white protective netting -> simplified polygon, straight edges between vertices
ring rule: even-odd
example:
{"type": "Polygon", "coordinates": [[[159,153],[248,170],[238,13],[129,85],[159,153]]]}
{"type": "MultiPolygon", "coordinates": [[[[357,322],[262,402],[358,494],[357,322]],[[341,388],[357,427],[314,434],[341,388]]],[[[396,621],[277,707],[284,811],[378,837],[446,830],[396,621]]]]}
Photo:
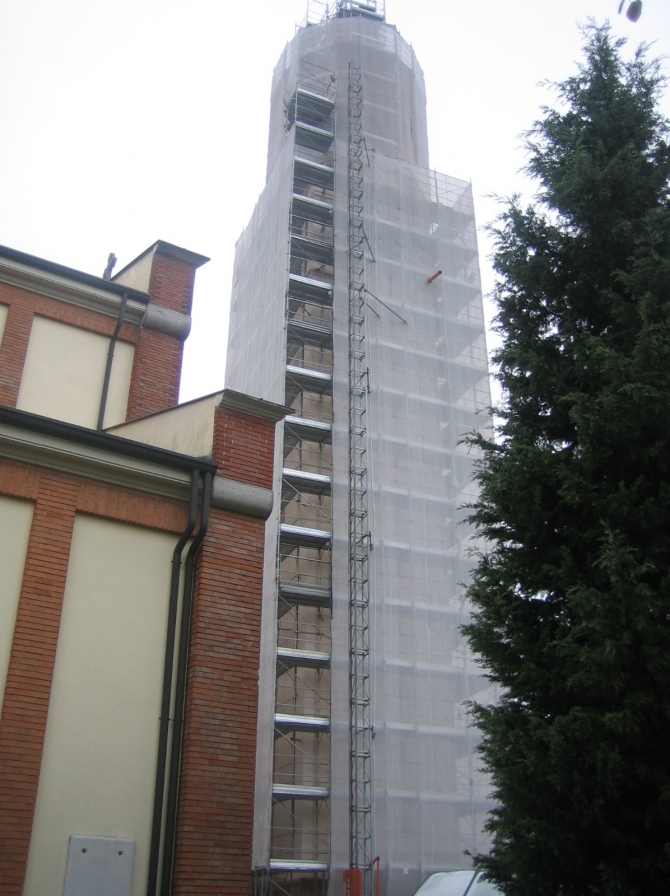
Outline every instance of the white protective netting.
{"type": "MultiPolygon", "coordinates": [[[[332,608],[330,822],[322,821],[322,833],[330,837],[330,894],[342,893],[342,873],[349,861],[348,517],[349,409],[348,357],[347,166],[347,70],[350,62],[362,66],[363,123],[369,160],[364,172],[364,219],[371,250],[365,275],[369,298],[366,351],[370,370],[369,420],[369,510],[374,547],[370,558],[374,741],[374,850],[381,858],[385,896],[407,896],[433,871],[469,867],[464,850],[475,853],[487,847],[481,830],[488,807],[486,780],[477,772],[476,735],[469,726],[463,701],[487,698],[487,688],[458,631],[469,615],[462,594],[470,572],[469,535],[462,507],[472,499],[472,459],[460,441],[467,432],[486,426],[489,386],[471,185],[429,170],[423,77],[412,50],[392,26],[358,17],[331,20],[300,30],[281,56],[273,80],[267,186],[247,230],[238,243],[226,386],[275,401],[284,401],[286,350],[285,305],[290,253],[289,229],[295,128],[287,130],[285,110],[299,82],[336,86],[334,162],[333,422],[332,445],[332,608]]],[[[254,863],[266,866],[269,857],[273,726],[277,632],[276,551],[279,501],[268,523],[254,863]]],[[[277,490],[281,489],[282,431],[278,427],[277,490]]],[[[319,470],[318,448],[307,469],[319,470]]]]}

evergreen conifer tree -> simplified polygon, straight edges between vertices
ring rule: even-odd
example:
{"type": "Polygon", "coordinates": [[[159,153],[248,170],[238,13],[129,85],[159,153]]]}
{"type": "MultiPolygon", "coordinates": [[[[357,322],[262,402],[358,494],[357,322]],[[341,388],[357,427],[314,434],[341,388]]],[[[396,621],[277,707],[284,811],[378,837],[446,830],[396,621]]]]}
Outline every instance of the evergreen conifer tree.
{"type": "Polygon", "coordinates": [[[495,356],[503,391],[496,437],[474,436],[468,441],[480,450],[477,477],[481,491],[470,517],[485,540],[469,592],[476,613],[465,634],[503,695],[499,703],[472,708],[483,735],[482,753],[498,803],[488,822],[494,845],[480,865],[511,896],[658,896],[670,893],[670,224],[668,123],[657,110],[663,78],[658,61],[649,61],[644,46],[627,62],[609,26],[584,28],[584,60],[573,77],[557,85],[558,109],[547,109],[527,137],[528,169],[540,187],[534,206],[524,208],[513,198],[495,226],[498,322],[502,343],[495,356]]]}

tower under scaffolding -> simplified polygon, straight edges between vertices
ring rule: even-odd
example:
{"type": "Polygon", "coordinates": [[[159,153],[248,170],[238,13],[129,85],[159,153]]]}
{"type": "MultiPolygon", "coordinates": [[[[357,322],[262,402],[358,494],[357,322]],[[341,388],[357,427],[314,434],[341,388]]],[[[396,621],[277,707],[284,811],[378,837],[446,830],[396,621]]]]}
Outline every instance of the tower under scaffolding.
{"type": "Polygon", "coordinates": [[[490,403],[471,185],[429,170],[423,77],[412,49],[385,20],[384,3],[346,0],[329,4],[312,1],[306,21],[280,58],[273,77],[267,183],[250,222],[237,244],[226,386],[291,406],[277,438],[275,512],[268,522],[261,649],[253,876],[255,894],[343,895],[345,872],[350,896],[374,896],[373,861],[379,856],[383,896],[409,896],[431,871],[468,867],[465,851],[482,851],[488,786],[476,773],[475,740],[463,701],[486,698],[486,687],[458,630],[468,617],[461,583],[469,578],[468,529],[460,524],[471,495],[472,460],[460,443],[463,435],[487,422],[478,412],[490,403]]]}

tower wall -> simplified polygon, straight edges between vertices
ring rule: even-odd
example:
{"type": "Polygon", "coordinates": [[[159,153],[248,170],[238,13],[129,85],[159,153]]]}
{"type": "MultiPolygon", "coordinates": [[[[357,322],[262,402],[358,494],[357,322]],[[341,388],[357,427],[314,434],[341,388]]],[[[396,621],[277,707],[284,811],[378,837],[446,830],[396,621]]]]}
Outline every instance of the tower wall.
{"type": "MultiPolygon", "coordinates": [[[[366,138],[380,153],[424,167],[429,167],[425,91],[423,73],[412,48],[401,36],[394,26],[360,17],[329,20],[321,24],[301,29],[286,47],[274,71],[272,86],[267,171],[270,176],[286,136],[285,103],[294,90],[297,80],[304,78],[318,78],[322,73],[335,74],[339,99],[336,125],[338,138],[347,141],[346,94],[348,64],[361,65],[365,84],[364,100],[366,111],[363,125],[366,138]]],[[[343,165],[346,161],[346,155],[340,158],[343,165]]]]}
{"type": "MultiPolygon", "coordinates": [[[[296,380],[286,367],[295,301],[287,272],[295,269],[295,219],[303,199],[290,196],[302,183],[297,156],[333,166],[332,182],[318,194],[332,206],[332,254],[322,268],[332,280],[332,323],[328,320],[332,350],[332,462],[329,469],[332,521],[323,512],[314,527],[332,528],[332,554],[329,723],[330,759],[327,802],[315,803],[328,813],[327,824],[303,802],[292,812],[296,826],[316,825],[312,852],[306,842],[293,856],[329,866],[331,896],[342,894],[342,871],[349,866],[349,454],[348,69],[350,63],[361,67],[366,152],[364,170],[365,281],[368,292],[365,353],[369,361],[368,429],[368,507],[371,530],[370,596],[373,740],[374,855],[380,855],[384,896],[409,896],[431,871],[468,867],[464,849],[474,853],[486,847],[481,831],[487,807],[487,784],[476,774],[475,735],[468,726],[464,700],[483,697],[486,687],[458,631],[468,617],[462,583],[469,579],[468,532],[462,508],[471,498],[472,459],[459,442],[466,433],[484,425],[490,397],[471,185],[429,170],[423,77],[412,50],[391,25],[352,16],[301,29],[283,53],[273,76],[267,188],[238,247],[227,385],[271,400],[295,404],[296,380]],[[329,92],[336,99],[330,120],[335,138],[324,153],[298,145],[296,84],[329,92]],[[280,236],[271,234],[269,250],[254,221],[287,222],[290,238],[270,290],[242,274],[280,252],[280,236]],[[282,194],[280,183],[293,177],[293,188],[282,194]]],[[[273,530],[269,525],[266,567],[254,864],[269,868],[276,857],[272,829],[272,738],[275,659],[283,641],[272,643],[283,605],[272,541],[288,518],[278,499],[273,530]]],[[[295,412],[313,418],[315,408],[303,402],[295,412]]],[[[285,480],[276,484],[277,494],[289,494],[285,480]]]]}

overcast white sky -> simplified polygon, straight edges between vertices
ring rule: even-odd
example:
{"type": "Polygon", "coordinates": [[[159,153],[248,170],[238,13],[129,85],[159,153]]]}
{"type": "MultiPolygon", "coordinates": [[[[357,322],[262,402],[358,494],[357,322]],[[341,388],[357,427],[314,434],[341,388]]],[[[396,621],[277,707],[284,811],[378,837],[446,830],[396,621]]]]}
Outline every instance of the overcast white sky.
{"type": "MultiPolygon", "coordinates": [[[[277,58],[306,12],[306,0],[262,0],[235,3],[221,0],[0,0],[0,244],[99,275],[111,250],[118,256],[118,270],[160,237],[213,259],[197,274],[193,332],[187,344],[181,400],[221,388],[224,378],[228,309],[235,241],[249,218],[264,182],[271,74],[277,58]]],[[[670,54],[670,0],[644,0],[643,16],[635,26],[617,14],[617,0],[387,0],[387,18],[414,47],[427,79],[431,167],[473,183],[479,227],[497,213],[489,194],[531,193],[519,170],[524,162],[519,136],[538,116],[539,106],[553,98],[538,82],[564,78],[573,72],[581,41],[576,25],[590,16],[601,22],[610,17],[616,33],[630,37],[630,51],[639,41],[656,41],[654,55],[670,54]]],[[[485,292],[493,285],[486,236],[480,233],[481,268],[485,292]]],[[[663,109],[670,116],[670,95],[665,95],[663,109]]]]}

